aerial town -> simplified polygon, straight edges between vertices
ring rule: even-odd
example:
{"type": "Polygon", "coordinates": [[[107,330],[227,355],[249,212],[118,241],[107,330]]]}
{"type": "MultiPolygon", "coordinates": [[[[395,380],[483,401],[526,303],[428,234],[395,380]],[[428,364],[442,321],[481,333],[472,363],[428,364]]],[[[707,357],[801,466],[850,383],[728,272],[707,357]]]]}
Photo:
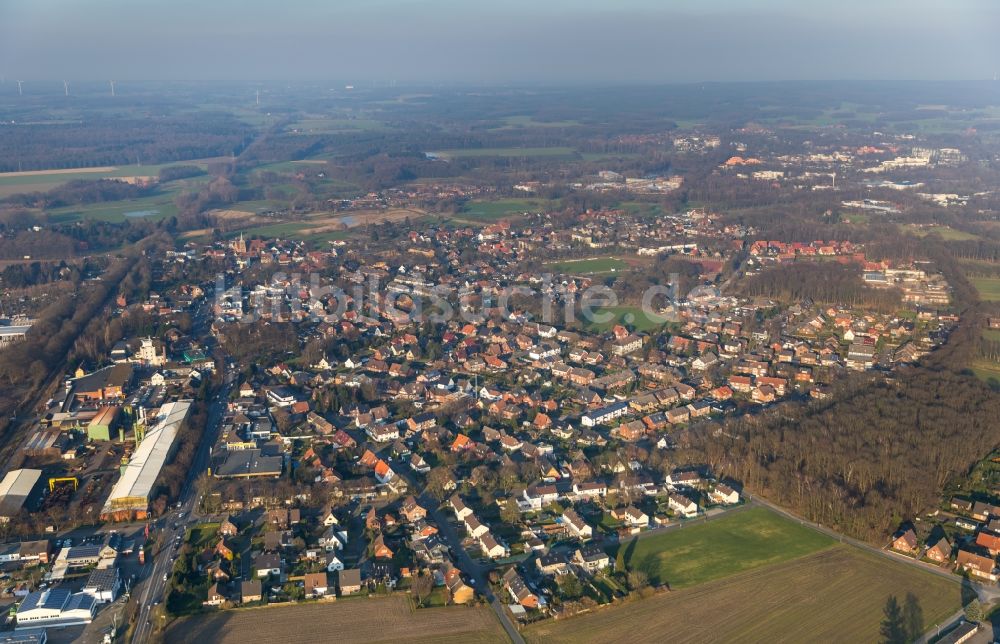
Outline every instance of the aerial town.
{"type": "Polygon", "coordinates": [[[708,641],[989,642],[1000,629],[1000,101],[997,82],[714,83],[610,88],[376,83],[10,82],[0,82],[0,606],[0,644],[210,642],[537,642],[708,641]]]}

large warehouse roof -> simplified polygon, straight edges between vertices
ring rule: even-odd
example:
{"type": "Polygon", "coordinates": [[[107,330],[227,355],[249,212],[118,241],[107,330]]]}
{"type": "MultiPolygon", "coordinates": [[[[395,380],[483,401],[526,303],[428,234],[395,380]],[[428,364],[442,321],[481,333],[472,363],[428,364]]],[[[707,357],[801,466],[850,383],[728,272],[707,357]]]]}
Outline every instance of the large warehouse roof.
{"type": "Polygon", "coordinates": [[[119,479],[115,484],[104,507],[103,512],[132,509],[141,511],[146,510],[151,492],[158,476],[169,456],[179,429],[188,414],[191,405],[191,401],[178,401],[162,405],[155,426],[148,430],[119,479]]]}
{"type": "Polygon", "coordinates": [[[20,469],[10,471],[0,482],[0,516],[11,516],[19,511],[37,483],[43,471],[34,469],[20,469]]]}

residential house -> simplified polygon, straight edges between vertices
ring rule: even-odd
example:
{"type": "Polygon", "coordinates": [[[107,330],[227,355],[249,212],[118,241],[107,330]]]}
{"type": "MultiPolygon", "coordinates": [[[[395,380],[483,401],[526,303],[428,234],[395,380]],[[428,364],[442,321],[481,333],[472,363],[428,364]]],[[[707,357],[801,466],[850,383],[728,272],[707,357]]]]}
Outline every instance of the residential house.
{"type": "Polygon", "coordinates": [[[245,604],[250,602],[261,601],[262,597],[262,585],[261,580],[253,580],[243,581],[241,584],[241,603],[245,604]]]}
{"type": "Polygon", "coordinates": [[[969,572],[972,576],[994,582],[998,580],[997,568],[994,559],[977,554],[966,550],[960,549],[957,554],[956,565],[956,570],[963,570],[969,572]]]}
{"type": "Polygon", "coordinates": [[[515,568],[511,568],[506,571],[502,577],[502,582],[513,600],[526,609],[535,609],[539,608],[540,602],[539,597],[532,593],[518,573],[515,568]]]}
{"type": "Polygon", "coordinates": [[[573,508],[568,508],[562,513],[561,521],[569,533],[576,537],[584,540],[589,539],[593,536],[593,530],[591,526],[585,522],[573,508]]]}
{"type": "Polygon", "coordinates": [[[427,515],[427,511],[417,503],[416,499],[411,495],[404,500],[400,510],[401,515],[410,523],[413,523],[425,519],[427,515]]]}
{"type": "Polygon", "coordinates": [[[975,544],[987,550],[991,556],[996,557],[1000,552],[1000,535],[983,530],[979,532],[976,538],[975,544]]]}
{"type": "Polygon", "coordinates": [[[329,589],[327,574],[326,572],[317,572],[315,573],[309,573],[305,574],[303,582],[305,595],[308,597],[321,597],[326,595],[329,589]]]}
{"type": "Polygon", "coordinates": [[[479,522],[477,518],[473,514],[469,514],[464,520],[465,527],[468,534],[473,538],[478,539],[489,532],[489,528],[479,522]]]}
{"type": "Polygon", "coordinates": [[[253,565],[256,570],[256,574],[258,578],[265,578],[272,575],[280,575],[282,571],[282,563],[280,557],[277,553],[263,553],[258,555],[254,558],[253,565]]]}
{"type": "Polygon", "coordinates": [[[589,571],[593,572],[607,568],[610,564],[610,557],[598,543],[588,543],[579,547],[574,553],[572,561],[577,565],[589,571]]]}
{"type": "Polygon", "coordinates": [[[479,537],[480,547],[484,555],[492,559],[496,559],[506,557],[508,552],[507,548],[498,542],[491,533],[487,532],[479,537]]]}
{"type": "Polygon", "coordinates": [[[891,547],[896,550],[902,552],[911,553],[917,550],[919,543],[915,533],[911,527],[897,534],[894,538],[891,547]]]}
{"type": "Polygon", "coordinates": [[[451,567],[444,573],[445,585],[448,591],[449,601],[454,604],[467,604],[472,602],[475,598],[475,592],[473,588],[465,583],[461,576],[460,572],[456,567],[451,567]]]}
{"type": "Polygon", "coordinates": [[[463,521],[468,516],[472,514],[472,510],[466,506],[460,497],[456,493],[449,498],[449,504],[458,520],[463,521]]]}
{"type": "Polygon", "coordinates": [[[717,484],[710,494],[710,498],[716,503],[727,505],[732,505],[738,503],[740,499],[739,493],[735,490],[724,484],[717,484]]]}
{"type": "Polygon", "coordinates": [[[671,493],[668,498],[668,505],[670,509],[686,518],[690,518],[696,516],[698,511],[698,507],[696,503],[685,496],[675,493],[671,493]]]}
{"type": "Polygon", "coordinates": [[[395,553],[385,544],[384,535],[380,533],[374,538],[372,546],[372,554],[377,559],[391,559],[395,553]]]}
{"type": "Polygon", "coordinates": [[[201,603],[205,606],[220,606],[225,603],[226,599],[225,595],[221,591],[218,583],[213,583],[208,590],[206,600],[201,603]]]}
{"type": "Polygon", "coordinates": [[[361,591],[361,569],[353,568],[340,570],[338,575],[339,585],[341,595],[348,595],[355,594],[361,591]]]}
{"type": "Polygon", "coordinates": [[[325,559],[326,563],[325,568],[328,572],[334,572],[344,570],[345,567],[343,561],[338,556],[336,552],[326,552],[325,559]]]}
{"type": "Polygon", "coordinates": [[[943,563],[949,561],[951,557],[952,547],[950,542],[943,536],[930,546],[929,546],[925,554],[928,559],[939,563],[943,563]]]}

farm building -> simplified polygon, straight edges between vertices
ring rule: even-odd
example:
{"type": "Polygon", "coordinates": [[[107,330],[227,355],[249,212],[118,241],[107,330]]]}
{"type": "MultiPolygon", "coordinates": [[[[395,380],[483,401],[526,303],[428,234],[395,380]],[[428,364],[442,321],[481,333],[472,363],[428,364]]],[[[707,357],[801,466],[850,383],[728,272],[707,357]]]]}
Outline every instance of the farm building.
{"type": "Polygon", "coordinates": [[[0,482],[0,522],[6,522],[20,511],[36,486],[42,473],[42,470],[30,469],[11,470],[0,482]]]}
{"type": "Polygon", "coordinates": [[[156,481],[162,468],[172,455],[176,436],[191,407],[191,401],[177,401],[165,405],[161,408],[155,425],[148,431],[114,486],[102,510],[101,516],[102,520],[129,520],[135,518],[142,519],[147,515],[150,498],[156,481]]]}

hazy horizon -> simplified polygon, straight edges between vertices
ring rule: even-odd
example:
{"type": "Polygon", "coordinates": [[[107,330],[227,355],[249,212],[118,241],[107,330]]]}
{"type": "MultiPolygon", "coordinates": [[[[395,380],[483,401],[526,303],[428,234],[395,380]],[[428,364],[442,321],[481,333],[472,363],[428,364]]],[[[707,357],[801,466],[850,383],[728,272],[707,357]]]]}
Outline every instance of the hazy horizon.
{"type": "Polygon", "coordinates": [[[312,81],[322,79],[397,81],[405,83],[513,84],[650,83],[829,80],[979,80],[992,78],[1000,67],[1000,43],[993,34],[1000,21],[1000,6],[987,0],[958,0],[953,2],[888,0],[873,8],[858,0],[848,0],[833,6],[777,0],[748,3],[732,0],[699,3],[628,0],[615,3],[513,0],[502,5],[451,0],[378,0],[362,3],[293,0],[277,5],[256,0],[219,0],[206,7],[192,0],[179,0],[165,7],[114,0],[96,0],[85,5],[69,0],[8,0],[0,9],[0,74],[7,79],[252,80],[312,81]]]}

